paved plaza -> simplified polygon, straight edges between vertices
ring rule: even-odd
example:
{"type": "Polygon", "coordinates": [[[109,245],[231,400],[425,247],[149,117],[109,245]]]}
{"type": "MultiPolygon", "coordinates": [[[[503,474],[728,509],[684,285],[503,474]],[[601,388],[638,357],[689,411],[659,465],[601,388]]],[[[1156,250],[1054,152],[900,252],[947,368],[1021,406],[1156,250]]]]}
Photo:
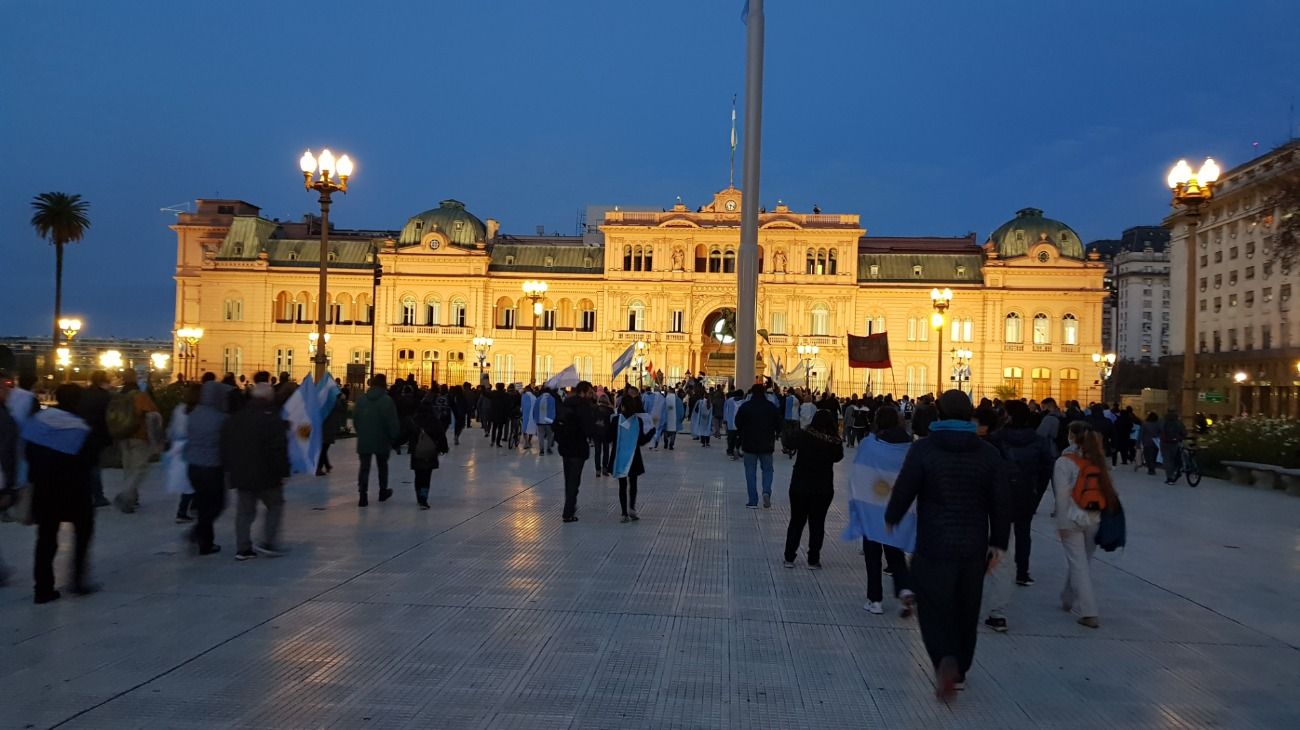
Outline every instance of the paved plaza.
{"type": "MultiPolygon", "coordinates": [[[[435,473],[431,512],[416,511],[406,456],[394,457],[395,499],[356,508],[351,442],[340,442],[332,478],[296,478],[288,489],[286,558],[234,562],[232,510],[218,523],[221,555],[191,557],[173,520],[174,500],[152,484],[135,516],[100,510],[92,559],[103,593],[34,606],[29,576],[33,531],[0,524],[0,549],[20,574],[0,595],[0,726],[103,728],[911,728],[1300,728],[1300,499],[1208,480],[1195,490],[1124,470],[1117,481],[1129,514],[1129,548],[1102,557],[1094,575],[1102,607],[1102,629],[1081,628],[1056,605],[1065,562],[1044,508],[1035,527],[1034,586],[1015,590],[1010,634],[982,633],[969,688],[950,707],[937,703],[915,621],[864,612],[866,581],[858,545],[837,540],[846,513],[843,488],[830,515],[823,571],[785,570],[781,562],[790,462],[779,457],[773,509],[745,510],[741,465],[683,438],[675,452],[647,452],[638,523],[619,524],[616,481],[584,476],[578,524],[561,524],[562,479],[559,458],[493,450],[472,430],[435,473]]],[[[845,484],[852,451],[837,472],[845,484]]]]}

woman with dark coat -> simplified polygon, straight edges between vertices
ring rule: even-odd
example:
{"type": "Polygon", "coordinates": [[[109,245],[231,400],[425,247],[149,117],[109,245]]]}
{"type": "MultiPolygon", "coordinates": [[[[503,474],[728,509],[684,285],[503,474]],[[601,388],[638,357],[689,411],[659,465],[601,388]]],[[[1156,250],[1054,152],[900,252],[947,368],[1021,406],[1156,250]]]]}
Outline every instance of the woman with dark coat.
{"type": "Polygon", "coordinates": [[[433,398],[427,398],[420,401],[414,414],[413,421],[416,430],[410,450],[411,468],[415,474],[414,486],[418,505],[421,510],[431,509],[428,500],[432,471],[439,468],[439,456],[448,453],[449,449],[446,436],[448,424],[445,419],[439,416],[433,398]]]}
{"type": "Polygon", "coordinates": [[[617,432],[617,423],[615,414],[608,395],[603,393],[598,397],[595,411],[597,427],[593,445],[595,471],[598,478],[612,474],[613,466],[613,446],[617,432]]]}
{"type": "Polygon", "coordinates": [[[638,477],[645,473],[640,447],[653,437],[653,429],[648,426],[648,421],[642,418],[643,407],[639,392],[630,387],[620,401],[618,411],[614,455],[613,473],[618,479],[620,504],[622,512],[621,522],[638,521],[636,506],[638,477]]]}
{"type": "Polygon", "coordinates": [[[821,569],[820,552],[824,539],[826,514],[833,500],[834,492],[833,464],[843,459],[843,445],[838,435],[835,416],[830,411],[818,410],[807,428],[795,436],[796,457],[790,487],[791,514],[785,547],[785,567],[793,568],[805,523],[808,527],[809,537],[807,556],[809,569],[821,569]]]}
{"type": "Polygon", "coordinates": [[[58,599],[61,595],[54,587],[53,563],[58,547],[58,534],[61,523],[72,522],[75,529],[72,591],[83,596],[99,589],[88,581],[87,555],[94,524],[93,492],[91,482],[91,471],[94,465],[94,453],[90,426],[75,414],[79,405],[81,390],[77,385],[63,384],[55,390],[56,407],[38,412],[24,422],[21,434],[26,444],[26,454],[32,488],[32,515],[38,530],[34,561],[35,603],[42,604],[58,599]]]}
{"type": "Polygon", "coordinates": [[[321,448],[316,471],[316,476],[323,476],[332,471],[332,464],[328,456],[329,447],[337,440],[338,434],[346,422],[348,409],[346,396],[340,392],[336,398],[334,406],[324,420],[322,425],[321,448]]]}

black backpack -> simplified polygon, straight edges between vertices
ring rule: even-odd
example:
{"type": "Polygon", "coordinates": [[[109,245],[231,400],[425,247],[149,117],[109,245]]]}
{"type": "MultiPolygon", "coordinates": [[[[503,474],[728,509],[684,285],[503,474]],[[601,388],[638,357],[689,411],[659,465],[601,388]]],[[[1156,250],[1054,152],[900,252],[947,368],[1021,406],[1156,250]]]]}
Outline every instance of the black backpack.
{"type": "Polygon", "coordinates": [[[1106,552],[1113,552],[1126,545],[1126,519],[1121,505],[1117,500],[1112,509],[1105,510],[1101,514],[1101,519],[1095,538],[1095,543],[1097,547],[1106,552]]]}
{"type": "Polygon", "coordinates": [[[448,398],[444,395],[439,395],[434,400],[431,409],[433,415],[443,424],[450,424],[452,420],[452,412],[448,398]]]}

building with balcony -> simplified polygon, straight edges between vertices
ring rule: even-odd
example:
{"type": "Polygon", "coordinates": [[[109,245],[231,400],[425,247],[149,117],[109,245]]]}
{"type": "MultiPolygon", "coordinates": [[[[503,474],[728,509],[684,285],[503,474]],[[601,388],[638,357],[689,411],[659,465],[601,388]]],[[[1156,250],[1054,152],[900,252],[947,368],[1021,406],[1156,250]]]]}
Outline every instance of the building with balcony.
{"type": "MultiPolygon", "coordinates": [[[[539,381],[571,364],[593,382],[608,383],[610,365],[632,342],[645,342],[649,369],[671,383],[691,372],[726,377],[734,370],[734,346],[719,328],[735,303],[741,191],[729,187],[693,210],[681,202],[662,210],[607,209],[586,235],[512,235],[451,199],[409,219],[400,230],[330,230],[329,356],[337,375],[346,363],[369,365],[393,378],[411,375],[424,382],[478,382],[473,337],[494,339],[485,364],[494,382],[528,381],[530,342],[536,328],[539,381]],[[537,322],[521,287],[526,279],[549,283],[537,322]]],[[[957,238],[867,237],[858,215],[797,212],[780,203],[760,215],[759,264],[759,371],[772,375],[779,360],[788,372],[798,363],[797,345],[816,344],[820,349],[809,370],[816,386],[833,377],[836,392],[922,393],[952,386],[952,348],[972,350],[970,386],[979,395],[1003,385],[1031,397],[1089,398],[1099,392],[1089,356],[1100,349],[1104,264],[1087,256],[1073,229],[1027,208],[980,244],[974,234],[957,238]],[[880,371],[849,370],[845,334],[889,333],[894,368],[880,371]],[[942,337],[929,326],[933,287],[953,289],[942,337]]],[[[199,325],[206,332],[195,354],[203,370],[251,373],[262,369],[304,375],[311,369],[308,338],[316,318],[319,220],[285,223],[262,218],[257,208],[240,200],[199,200],[196,213],[181,214],[173,227],[178,237],[176,328],[199,325]]]]}

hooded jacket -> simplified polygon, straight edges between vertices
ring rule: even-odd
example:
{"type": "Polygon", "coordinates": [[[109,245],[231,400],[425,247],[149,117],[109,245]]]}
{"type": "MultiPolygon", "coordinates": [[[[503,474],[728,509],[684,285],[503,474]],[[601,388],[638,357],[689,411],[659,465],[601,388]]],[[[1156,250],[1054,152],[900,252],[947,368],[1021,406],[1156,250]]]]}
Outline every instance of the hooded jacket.
{"type": "Polygon", "coordinates": [[[280,416],[280,408],[269,398],[253,397],[240,411],[226,419],[221,432],[221,464],[229,476],[230,486],[242,491],[257,492],[276,487],[290,475],[287,424],[280,416]]]}
{"type": "Polygon", "coordinates": [[[1054,446],[1046,438],[1027,426],[1022,428],[1008,426],[994,432],[989,440],[1009,462],[1014,463],[1017,475],[1014,480],[1007,480],[1016,509],[1012,519],[1019,520],[1031,518],[1034,510],[1051,482],[1056,455],[1054,446]]]}
{"type": "Polygon", "coordinates": [[[201,386],[199,404],[188,416],[186,431],[186,438],[183,454],[186,463],[193,466],[206,467],[218,467],[222,466],[221,455],[221,430],[228,417],[227,409],[230,401],[229,394],[231,387],[216,381],[210,381],[201,386]]]}
{"type": "Polygon", "coordinates": [[[934,559],[960,561],[984,559],[989,545],[1004,550],[1008,545],[1011,517],[1011,501],[1002,459],[997,449],[970,431],[938,430],[932,427],[930,435],[914,444],[909,451],[894,486],[885,517],[887,524],[898,524],[913,502],[917,502],[918,525],[916,554],[934,559]]]}
{"type": "Polygon", "coordinates": [[[401,434],[401,430],[396,406],[393,400],[382,387],[371,386],[354,406],[353,420],[357,436],[356,450],[359,455],[373,455],[386,454],[391,450],[401,434]]]}

